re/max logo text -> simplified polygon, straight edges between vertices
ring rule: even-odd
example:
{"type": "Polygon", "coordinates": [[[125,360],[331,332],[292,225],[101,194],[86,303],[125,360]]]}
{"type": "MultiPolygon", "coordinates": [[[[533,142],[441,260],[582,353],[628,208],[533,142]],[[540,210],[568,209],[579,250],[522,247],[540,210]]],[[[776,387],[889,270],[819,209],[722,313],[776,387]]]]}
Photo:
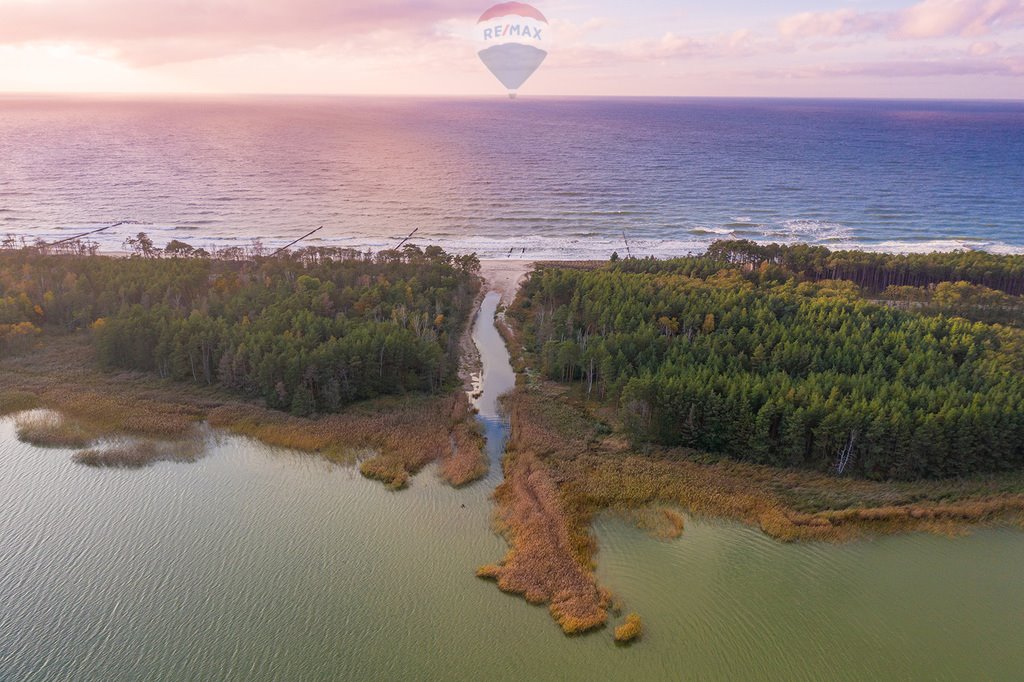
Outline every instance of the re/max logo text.
{"type": "Polygon", "coordinates": [[[542,29],[525,25],[511,24],[507,25],[484,29],[483,36],[483,40],[490,40],[499,38],[516,36],[517,37],[531,38],[535,40],[542,40],[542,29]]]}

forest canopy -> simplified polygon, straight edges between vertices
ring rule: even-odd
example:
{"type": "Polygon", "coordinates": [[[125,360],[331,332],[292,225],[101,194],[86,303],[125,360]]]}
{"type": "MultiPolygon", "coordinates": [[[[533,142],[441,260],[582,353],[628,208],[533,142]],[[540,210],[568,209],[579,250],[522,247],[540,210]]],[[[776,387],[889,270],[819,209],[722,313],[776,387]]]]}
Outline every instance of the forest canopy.
{"type": "Polygon", "coordinates": [[[1024,467],[1024,336],[1018,328],[975,321],[999,306],[1018,307],[1020,298],[1005,293],[1014,289],[1020,261],[967,253],[915,258],[865,254],[865,272],[902,272],[901,278],[833,277],[854,270],[842,253],[824,272],[795,258],[814,247],[759,247],[727,242],[714,246],[707,256],[667,261],[624,259],[595,270],[544,267],[530,278],[514,311],[526,345],[550,379],[579,384],[588,397],[614,405],[634,440],[724,454],[743,461],[898,479],[951,476],[1024,467]],[[909,297],[921,299],[912,305],[892,305],[909,297]],[[893,286],[914,287],[912,295],[893,286]],[[942,309],[959,306],[957,314],[942,309]]]}
{"type": "Polygon", "coordinates": [[[760,266],[766,264],[780,266],[795,274],[811,280],[832,279],[850,280],[870,291],[878,292],[893,286],[925,287],[943,282],[966,282],[1017,296],[1024,295],[1024,256],[994,254],[978,250],[908,254],[877,253],[862,251],[832,251],[825,247],[802,244],[785,245],[757,243],[745,240],[715,242],[708,250],[707,257],[713,261],[760,266]]]}
{"type": "Polygon", "coordinates": [[[475,256],[452,256],[437,247],[414,247],[368,254],[345,249],[308,248],[274,257],[258,256],[243,260],[212,258],[180,244],[164,252],[138,252],[130,258],[45,253],[34,249],[0,251],[0,355],[22,351],[39,337],[91,328],[98,362],[103,366],[151,372],[163,378],[221,386],[265,400],[267,405],[303,416],[335,411],[354,401],[390,394],[440,391],[451,382],[457,368],[458,338],[469,315],[478,284],[475,274],[480,265],[475,256]]]}

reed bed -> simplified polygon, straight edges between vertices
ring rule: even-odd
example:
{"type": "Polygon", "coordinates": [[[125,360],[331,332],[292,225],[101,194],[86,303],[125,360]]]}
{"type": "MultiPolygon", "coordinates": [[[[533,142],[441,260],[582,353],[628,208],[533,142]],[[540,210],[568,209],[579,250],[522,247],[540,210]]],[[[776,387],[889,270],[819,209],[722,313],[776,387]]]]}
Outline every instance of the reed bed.
{"type": "MultiPolygon", "coordinates": [[[[814,540],[840,542],[871,534],[887,534],[910,531],[959,532],[977,524],[1018,520],[1024,516],[1024,494],[987,495],[950,501],[922,498],[915,502],[886,505],[824,509],[811,513],[798,511],[762,480],[766,473],[761,467],[723,462],[708,464],[683,460],[661,460],[642,456],[610,457],[590,455],[575,460],[552,463],[576,512],[586,519],[603,509],[668,502],[678,504],[694,514],[733,519],[756,527],[781,542],[814,540]]],[[[785,478],[803,478],[800,472],[786,472],[785,478]]],[[[804,485],[814,480],[814,474],[808,474],[804,485]]],[[[925,483],[920,495],[927,495],[925,483]]]]}
{"type": "Polygon", "coordinates": [[[95,433],[85,428],[78,422],[59,413],[47,410],[24,413],[16,419],[16,431],[18,439],[23,442],[42,447],[67,448],[81,448],[87,446],[95,437],[95,433]]]}
{"type": "Polygon", "coordinates": [[[606,625],[612,593],[601,588],[594,577],[591,557],[595,548],[587,529],[589,517],[579,514],[569,505],[572,501],[563,495],[546,462],[553,458],[571,458],[586,453],[588,422],[559,401],[534,400],[537,396],[520,386],[502,399],[505,409],[510,416],[512,428],[503,464],[505,480],[495,491],[497,528],[509,542],[510,548],[501,563],[482,566],[477,571],[478,576],[496,580],[500,590],[524,596],[532,604],[548,604],[552,615],[566,634],[575,634],[606,625]]]}
{"type": "Polygon", "coordinates": [[[654,538],[667,540],[679,538],[682,534],[685,526],[685,520],[682,514],[674,509],[662,506],[656,506],[622,511],[624,517],[654,538]]]}
{"type": "Polygon", "coordinates": [[[380,481],[392,489],[401,489],[408,485],[410,478],[430,462],[456,458],[460,464],[452,466],[453,472],[460,474],[463,484],[471,480],[463,470],[462,463],[470,458],[472,439],[469,434],[458,434],[470,417],[468,410],[459,406],[466,397],[461,393],[449,398],[419,396],[378,400],[356,406],[345,412],[314,419],[301,418],[249,404],[235,403],[215,408],[208,413],[210,425],[254,438],[271,445],[317,453],[335,460],[348,460],[356,452],[370,450],[376,454],[360,462],[360,471],[366,477],[380,481]],[[465,449],[465,455],[452,455],[452,440],[465,449]]]}
{"type": "Polygon", "coordinates": [[[215,402],[209,396],[180,385],[156,381],[149,377],[132,373],[109,375],[97,370],[88,346],[84,346],[77,337],[51,339],[33,355],[7,358],[0,361],[0,374],[4,377],[5,389],[0,394],[0,415],[36,408],[48,408],[77,423],[95,438],[130,435],[160,439],[177,439],[186,437],[203,417],[207,406],[215,402]]]}
{"type": "Polygon", "coordinates": [[[202,454],[204,450],[202,438],[196,438],[174,442],[162,442],[150,440],[141,440],[125,442],[87,449],[76,453],[73,458],[77,462],[88,466],[114,468],[141,468],[160,461],[187,462],[196,461],[202,454]]]}
{"type": "Polygon", "coordinates": [[[499,588],[506,592],[523,595],[530,603],[539,604],[548,603],[551,614],[567,634],[577,634],[606,624],[610,595],[599,588],[589,566],[582,563],[572,550],[573,520],[563,509],[557,489],[549,477],[543,464],[531,453],[517,452],[505,458],[505,480],[495,491],[498,524],[511,546],[502,562],[481,567],[477,572],[478,576],[496,580],[499,588]]]}
{"type": "Polygon", "coordinates": [[[640,637],[643,631],[642,621],[639,615],[635,613],[630,613],[626,618],[623,624],[615,628],[614,635],[615,641],[621,644],[625,644],[633,641],[640,637]]]}
{"type": "Polygon", "coordinates": [[[979,523],[1024,522],[1024,478],[1017,476],[989,477],[960,481],[883,483],[713,459],[691,451],[662,449],[640,454],[556,387],[544,383],[520,386],[503,401],[512,421],[512,434],[505,462],[505,481],[496,491],[497,521],[511,548],[501,564],[480,567],[479,576],[497,579],[500,589],[522,595],[534,603],[550,603],[553,616],[569,634],[605,624],[610,593],[596,583],[592,570],[597,547],[589,529],[594,516],[607,509],[621,513],[658,537],[679,537],[685,524],[678,507],[694,515],[727,518],[748,524],[781,541],[847,541],[864,535],[913,531],[957,533],[979,523]]]}
{"type": "Polygon", "coordinates": [[[126,434],[168,439],[180,438],[188,435],[202,417],[202,410],[196,407],[150,399],[130,394],[111,395],[92,391],[78,391],[63,390],[46,392],[42,397],[46,404],[88,425],[96,431],[105,434],[126,434]]]}
{"type": "Polygon", "coordinates": [[[1018,521],[1024,516],[1024,479],[1019,475],[991,476],[960,480],[893,483],[841,478],[800,470],[786,470],[713,458],[682,449],[661,449],[639,454],[613,436],[604,436],[605,429],[570,402],[542,389],[521,387],[511,401],[515,431],[534,450],[546,453],[544,460],[566,503],[584,526],[597,512],[607,509],[640,510],[662,504],[676,504],[694,514],[728,518],[758,527],[767,534],[782,541],[809,540],[844,541],[870,533],[925,531],[947,533],[985,522],[1018,521]],[[566,417],[566,412],[576,412],[575,418],[566,417]]]}
{"type": "Polygon", "coordinates": [[[28,391],[16,390],[7,390],[5,391],[0,391],[0,417],[38,408],[41,406],[37,395],[28,391]]]}
{"type": "Polygon", "coordinates": [[[42,412],[29,412],[17,419],[17,432],[20,440],[42,447],[84,448],[99,439],[132,436],[146,437],[164,440],[179,440],[188,437],[194,429],[202,412],[176,404],[147,399],[129,393],[117,395],[105,394],[70,386],[52,389],[34,396],[32,401],[17,398],[8,404],[43,406],[47,409],[42,412]]]}
{"type": "Polygon", "coordinates": [[[450,451],[440,462],[440,469],[442,477],[455,487],[462,487],[485,476],[489,470],[489,462],[484,448],[485,440],[478,425],[474,419],[465,393],[461,392],[454,398],[451,418],[450,451]]]}

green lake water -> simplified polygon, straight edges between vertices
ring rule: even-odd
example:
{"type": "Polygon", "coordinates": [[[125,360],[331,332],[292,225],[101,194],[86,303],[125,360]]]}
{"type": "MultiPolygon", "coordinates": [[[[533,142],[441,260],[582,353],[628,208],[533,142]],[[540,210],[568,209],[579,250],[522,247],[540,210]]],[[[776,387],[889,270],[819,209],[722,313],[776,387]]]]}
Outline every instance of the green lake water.
{"type": "MultiPolygon", "coordinates": [[[[0,680],[643,680],[1020,679],[1024,665],[1024,532],[983,529],[961,539],[913,534],[841,545],[783,545],[736,524],[690,518],[682,539],[658,541],[609,516],[597,522],[599,578],[645,619],[645,636],[631,648],[616,647],[608,630],[567,639],[546,612],[473,576],[476,566],[502,558],[507,544],[491,531],[491,492],[501,476],[496,465],[487,479],[459,491],[446,486],[429,467],[397,494],[361,477],[355,469],[236,437],[210,436],[207,455],[194,464],[160,463],[142,470],[100,470],[74,464],[69,450],[36,448],[16,441],[12,419],[0,420],[0,680]]],[[[479,403],[490,434],[500,437],[504,422],[487,408],[504,375],[503,357],[485,352],[485,394],[479,403]]],[[[481,318],[488,327],[497,299],[489,297],[481,318]]],[[[489,330],[477,328],[478,343],[494,343],[489,330]]]]}

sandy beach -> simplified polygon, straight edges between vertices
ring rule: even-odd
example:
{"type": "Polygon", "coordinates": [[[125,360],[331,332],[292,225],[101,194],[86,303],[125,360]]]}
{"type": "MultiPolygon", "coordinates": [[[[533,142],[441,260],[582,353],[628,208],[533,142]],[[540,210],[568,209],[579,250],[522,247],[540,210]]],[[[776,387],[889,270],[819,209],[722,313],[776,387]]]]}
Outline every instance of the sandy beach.
{"type": "Polygon", "coordinates": [[[498,291],[502,296],[502,304],[506,306],[511,304],[520,285],[525,278],[534,268],[535,261],[519,260],[482,260],[480,274],[488,291],[498,291]]]}

